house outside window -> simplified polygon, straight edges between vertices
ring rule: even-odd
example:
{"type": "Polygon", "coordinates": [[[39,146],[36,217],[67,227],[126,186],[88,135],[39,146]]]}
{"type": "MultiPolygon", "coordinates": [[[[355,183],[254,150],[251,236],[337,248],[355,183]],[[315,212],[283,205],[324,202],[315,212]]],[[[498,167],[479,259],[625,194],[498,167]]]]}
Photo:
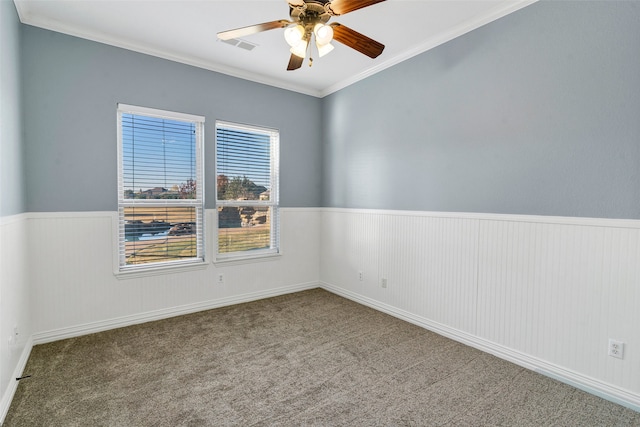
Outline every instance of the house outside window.
{"type": "Polygon", "coordinates": [[[117,111],[118,133],[118,254],[120,272],[203,263],[204,259],[204,235],[203,164],[202,160],[204,117],[120,104],[117,111]]]}
{"type": "Polygon", "coordinates": [[[279,203],[278,194],[279,172],[279,131],[271,129],[219,121],[216,124],[216,185],[217,235],[216,259],[219,261],[275,255],[279,253],[279,203]]]}

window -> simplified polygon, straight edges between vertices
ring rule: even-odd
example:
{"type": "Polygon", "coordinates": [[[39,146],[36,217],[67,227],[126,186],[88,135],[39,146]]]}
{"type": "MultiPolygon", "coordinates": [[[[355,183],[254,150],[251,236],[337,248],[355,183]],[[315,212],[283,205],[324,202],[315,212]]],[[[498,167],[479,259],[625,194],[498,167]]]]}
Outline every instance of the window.
{"type": "Polygon", "coordinates": [[[279,250],[278,179],[279,133],[275,130],[222,122],[216,122],[216,166],[217,184],[216,191],[217,225],[217,260],[262,256],[277,254],[279,250]]]}
{"type": "Polygon", "coordinates": [[[119,218],[118,235],[119,247],[118,254],[120,271],[204,262],[203,227],[203,191],[202,154],[204,117],[118,104],[118,204],[119,218]]]}

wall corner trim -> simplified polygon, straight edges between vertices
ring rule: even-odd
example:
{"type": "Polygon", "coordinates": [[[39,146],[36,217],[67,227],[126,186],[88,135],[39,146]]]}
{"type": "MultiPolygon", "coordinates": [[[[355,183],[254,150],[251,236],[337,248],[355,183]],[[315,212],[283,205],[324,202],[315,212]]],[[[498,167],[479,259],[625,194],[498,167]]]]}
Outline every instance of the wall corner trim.
{"type": "Polygon", "coordinates": [[[25,344],[25,345],[19,360],[12,374],[12,376],[8,386],[2,395],[2,399],[0,403],[0,425],[3,425],[5,419],[18,386],[18,381],[15,379],[22,376],[33,347],[33,341],[30,337],[25,344]]]}

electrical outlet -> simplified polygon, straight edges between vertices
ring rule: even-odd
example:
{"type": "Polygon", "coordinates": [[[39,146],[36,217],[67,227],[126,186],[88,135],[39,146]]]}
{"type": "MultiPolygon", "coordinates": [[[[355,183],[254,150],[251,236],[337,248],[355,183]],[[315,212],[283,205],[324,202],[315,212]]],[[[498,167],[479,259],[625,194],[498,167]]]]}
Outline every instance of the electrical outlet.
{"type": "Polygon", "coordinates": [[[218,275],[218,284],[224,284],[224,274],[220,273],[218,275]]]}
{"type": "Polygon", "coordinates": [[[364,279],[364,273],[361,271],[358,272],[358,277],[359,281],[363,281],[364,279]]]}
{"type": "Polygon", "coordinates": [[[609,356],[621,359],[625,358],[624,357],[624,343],[613,339],[609,339],[608,348],[608,354],[609,356]]]}
{"type": "Polygon", "coordinates": [[[383,288],[387,288],[387,280],[386,278],[382,278],[381,281],[381,287],[383,288]]]}

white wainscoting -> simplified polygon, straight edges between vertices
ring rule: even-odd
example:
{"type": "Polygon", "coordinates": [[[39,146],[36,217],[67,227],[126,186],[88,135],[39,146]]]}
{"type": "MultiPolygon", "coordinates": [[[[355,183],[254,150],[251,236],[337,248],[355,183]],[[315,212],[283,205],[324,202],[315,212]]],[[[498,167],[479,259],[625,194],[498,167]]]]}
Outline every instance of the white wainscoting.
{"type": "MultiPolygon", "coordinates": [[[[6,414],[17,383],[12,377],[21,375],[32,345],[166,317],[312,288],[318,286],[373,307],[640,411],[640,221],[477,214],[460,214],[342,209],[284,208],[282,213],[282,256],[260,262],[208,265],[204,269],[144,277],[118,279],[113,273],[113,224],[116,212],[44,213],[23,214],[0,221],[2,252],[0,307],[0,385],[3,391],[0,417],[6,414]],[[625,358],[621,361],[605,354],[609,337],[625,342],[625,358]],[[11,348],[6,339],[17,323],[22,334],[11,348]],[[224,273],[225,284],[215,283],[219,272],[224,273]],[[387,279],[387,288],[380,286],[383,278],[387,279]]],[[[207,211],[208,230],[210,234],[214,211],[207,211]]]]}
{"type": "Polygon", "coordinates": [[[337,209],[324,209],[322,223],[320,279],[326,289],[389,313],[622,404],[640,411],[640,221],[481,214],[467,214],[337,209]],[[609,337],[625,342],[625,358],[621,360],[606,355],[609,337]],[[387,279],[387,288],[382,287],[382,278],[387,279]],[[359,271],[365,276],[360,282],[359,271]]]}
{"type": "MultiPolygon", "coordinates": [[[[30,213],[0,219],[1,266],[0,271],[0,385],[2,392],[0,423],[4,420],[17,386],[16,378],[21,375],[33,345],[169,317],[318,287],[319,269],[319,237],[321,221],[321,208],[282,208],[281,213],[281,256],[250,262],[219,264],[208,263],[205,268],[143,277],[117,278],[114,274],[114,226],[117,216],[116,212],[30,213]],[[19,325],[20,334],[10,345],[7,339],[13,333],[14,325],[19,325]],[[218,273],[224,273],[224,284],[217,283],[218,273]]],[[[216,211],[207,210],[207,238],[210,251],[216,211]]]]}
{"type": "MultiPolygon", "coordinates": [[[[114,275],[113,260],[113,223],[116,219],[116,212],[58,213],[29,213],[29,265],[32,294],[31,303],[34,324],[33,340],[36,344],[167,317],[318,287],[319,269],[319,240],[321,209],[283,208],[281,212],[281,256],[254,262],[218,265],[211,263],[202,269],[142,277],[118,278],[114,275]],[[217,273],[224,273],[224,284],[217,283],[217,273]]],[[[215,210],[207,210],[207,240],[212,240],[215,210]]]]}
{"type": "Polygon", "coordinates": [[[31,349],[31,337],[32,333],[27,264],[27,222],[26,215],[22,214],[13,216],[0,218],[0,392],[2,393],[0,401],[0,425],[3,421],[18,384],[16,380],[22,373],[31,349]],[[18,334],[13,330],[17,327],[18,334]]]}

